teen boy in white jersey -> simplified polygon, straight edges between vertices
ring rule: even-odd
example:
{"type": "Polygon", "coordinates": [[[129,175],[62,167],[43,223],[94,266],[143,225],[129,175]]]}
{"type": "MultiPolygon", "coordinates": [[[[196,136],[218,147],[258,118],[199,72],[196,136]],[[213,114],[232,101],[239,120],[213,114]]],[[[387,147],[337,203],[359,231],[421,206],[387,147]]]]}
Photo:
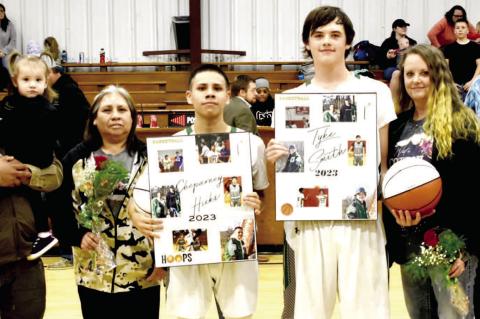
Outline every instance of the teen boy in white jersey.
{"type": "MultiPolygon", "coordinates": [[[[294,318],[331,318],[338,294],[341,318],[389,318],[389,303],[385,239],[380,217],[377,221],[307,221],[285,222],[285,229],[287,240],[295,255],[296,282],[294,318]]],[[[380,139],[381,158],[386,159],[388,138],[388,123],[396,118],[389,88],[382,83],[365,77],[357,77],[348,71],[345,64],[345,58],[351,47],[355,32],[348,16],[340,8],[323,6],[312,10],[306,18],[303,28],[302,37],[307,55],[313,58],[315,70],[315,78],[288,92],[292,93],[377,92],[377,123],[380,139]]],[[[268,160],[275,161],[281,157],[288,155],[288,148],[272,139],[268,144],[266,154],[268,160]]],[[[387,169],[382,159],[382,172],[387,169]]]]}
{"type": "MultiPolygon", "coordinates": [[[[245,261],[240,263],[228,263],[174,267],[170,267],[170,279],[167,291],[167,309],[178,318],[201,318],[205,316],[214,295],[225,318],[250,318],[256,310],[258,283],[258,265],[256,261],[245,261]]],[[[195,111],[195,124],[177,135],[212,133],[226,133],[242,131],[226,124],[223,119],[223,110],[229,99],[228,89],[229,85],[228,79],[224,72],[216,66],[207,64],[201,66],[192,72],[189,82],[189,89],[186,93],[187,102],[192,105],[195,111]]],[[[264,157],[265,146],[260,138],[250,133],[253,185],[255,190],[262,190],[268,187],[267,172],[264,157]]],[[[131,207],[130,211],[134,225],[143,233],[150,237],[159,236],[155,231],[162,229],[161,221],[153,219],[149,216],[139,213],[140,207],[131,207]]],[[[256,214],[260,212],[260,206],[261,202],[257,193],[253,192],[245,195],[244,200],[245,204],[255,209],[256,214]]]]}

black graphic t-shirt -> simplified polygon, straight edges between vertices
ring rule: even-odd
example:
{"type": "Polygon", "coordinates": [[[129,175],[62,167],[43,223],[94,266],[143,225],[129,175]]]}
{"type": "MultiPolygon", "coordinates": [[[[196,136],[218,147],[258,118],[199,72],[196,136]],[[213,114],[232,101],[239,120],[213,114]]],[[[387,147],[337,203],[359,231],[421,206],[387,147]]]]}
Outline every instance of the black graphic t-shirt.
{"type": "Polygon", "coordinates": [[[274,108],[274,100],[273,100],[270,95],[267,100],[264,102],[256,102],[252,105],[250,109],[256,120],[257,125],[262,126],[271,126],[272,119],[272,115],[274,108]]]}
{"type": "Polygon", "coordinates": [[[395,144],[395,153],[389,164],[392,165],[398,161],[408,157],[416,157],[431,162],[433,141],[432,137],[426,135],[423,129],[424,119],[417,121],[411,119],[406,124],[399,141],[395,144]]]}

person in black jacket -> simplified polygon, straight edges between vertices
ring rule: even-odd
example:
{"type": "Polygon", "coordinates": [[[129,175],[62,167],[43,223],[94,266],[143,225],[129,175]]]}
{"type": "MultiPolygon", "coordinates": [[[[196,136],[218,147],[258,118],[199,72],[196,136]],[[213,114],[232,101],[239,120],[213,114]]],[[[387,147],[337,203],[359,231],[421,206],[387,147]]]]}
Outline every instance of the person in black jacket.
{"type": "Polygon", "coordinates": [[[474,113],[462,103],[454,83],[447,63],[439,49],[428,45],[418,45],[407,50],[400,63],[401,81],[400,106],[402,113],[389,125],[388,166],[407,157],[418,157],[430,162],[438,171],[442,180],[442,196],[434,214],[427,218],[422,218],[419,212],[414,212],[414,217],[407,211],[384,209],[383,215],[387,238],[387,248],[390,265],[395,262],[401,265],[403,286],[407,309],[411,318],[455,318],[459,318],[451,304],[449,295],[434,277],[423,283],[414,281],[405,271],[404,266],[411,254],[419,254],[424,232],[435,227],[447,228],[465,239],[467,250],[452,263],[449,274],[450,278],[458,278],[470,299],[470,312],[469,319],[473,315],[472,302],[480,296],[473,296],[473,282],[480,252],[480,236],[474,214],[478,208],[475,198],[479,196],[476,188],[468,186],[466,179],[475,181],[480,179],[478,164],[480,160],[480,124],[474,113]]]}
{"type": "Polygon", "coordinates": [[[57,158],[63,158],[69,150],[82,141],[83,136],[90,106],[88,101],[76,82],[70,75],[64,73],[63,67],[57,65],[54,61],[48,78],[51,88],[58,93],[58,98],[53,104],[57,108],[58,114],[58,126],[59,146],[57,153],[57,158]]]}
{"type": "Polygon", "coordinates": [[[406,35],[407,31],[407,27],[411,25],[402,19],[396,19],[392,24],[392,31],[390,37],[384,40],[381,46],[380,52],[381,52],[379,63],[381,68],[384,70],[384,80],[390,81],[395,70],[398,70],[397,65],[397,56],[398,56],[400,47],[398,42],[400,38],[405,38],[409,40],[409,45],[412,46],[416,45],[418,43],[413,39],[410,38],[406,35]]]}

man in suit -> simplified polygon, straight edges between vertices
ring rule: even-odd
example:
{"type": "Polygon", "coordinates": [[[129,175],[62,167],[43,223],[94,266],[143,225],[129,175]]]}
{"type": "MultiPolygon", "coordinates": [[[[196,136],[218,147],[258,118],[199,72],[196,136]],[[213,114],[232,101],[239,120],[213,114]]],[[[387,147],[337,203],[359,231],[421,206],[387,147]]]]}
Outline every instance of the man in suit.
{"type": "Polygon", "coordinates": [[[239,128],[248,132],[251,132],[257,135],[259,134],[255,118],[250,110],[250,105],[256,101],[256,85],[254,80],[249,75],[239,75],[233,83],[231,87],[231,93],[232,97],[229,103],[225,106],[223,116],[224,116],[224,120],[228,125],[239,128]]]}

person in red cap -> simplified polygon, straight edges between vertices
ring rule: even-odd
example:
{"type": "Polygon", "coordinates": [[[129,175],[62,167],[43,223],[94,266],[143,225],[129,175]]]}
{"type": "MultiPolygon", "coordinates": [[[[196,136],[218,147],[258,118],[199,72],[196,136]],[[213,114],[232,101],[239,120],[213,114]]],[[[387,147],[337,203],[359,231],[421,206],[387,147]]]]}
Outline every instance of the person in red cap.
{"type": "Polygon", "coordinates": [[[397,56],[399,53],[400,46],[399,45],[399,40],[406,38],[409,42],[410,46],[417,44],[417,41],[407,36],[407,27],[411,25],[402,19],[396,19],[392,24],[392,31],[390,37],[384,40],[381,46],[381,58],[379,62],[380,66],[384,71],[384,80],[390,81],[395,70],[398,70],[397,65],[397,56]]]}

